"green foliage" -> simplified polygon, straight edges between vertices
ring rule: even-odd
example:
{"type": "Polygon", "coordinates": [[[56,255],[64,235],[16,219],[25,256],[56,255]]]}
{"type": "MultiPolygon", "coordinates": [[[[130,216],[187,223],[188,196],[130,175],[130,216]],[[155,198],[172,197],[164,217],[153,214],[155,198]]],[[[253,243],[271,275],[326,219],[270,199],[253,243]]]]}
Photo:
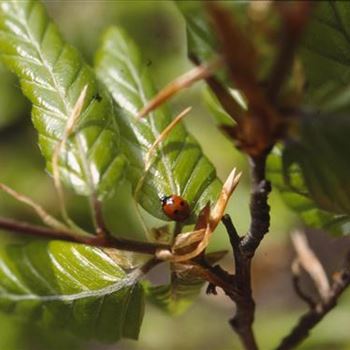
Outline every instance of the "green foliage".
{"type": "MultiPolygon", "coordinates": [[[[190,267],[184,267],[183,265],[174,263],[176,264],[171,264],[171,270],[170,283],[162,285],[158,285],[154,286],[147,282],[144,283],[146,295],[151,303],[170,315],[180,315],[187,311],[188,309],[198,297],[202,288],[206,282],[204,279],[200,278],[192,271],[190,267]]],[[[220,260],[227,254],[227,251],[217,251],[206,254],[206,261],[211,264],[217,263],[220,260]]]]}
{"type": "Polygon", "coordinates": [[[349,111],[350,91],[349,87],[350,71],[350,7],[348,2],[336,1],[323,1],[318,3],[311,22],[303,39],[303,43],[301,51],[301,57],[303,62],[306,85],[305,103],[313,108],[319,109],[325,111],[349,111]]]}
{"type": "Polygon", "coordinates": [[[348,178],[349,170],[349,147],[350,119],[345,113],[349,113],[349,58],[350,42],[349,38],[350,28],[350,5],[346,2],[323,1],[317,6],[311,22],[303,39],[301,54],[306,82],[305,105],[312,111],[302,115],[291,134],[282,156],[279,151],[270,157],[269,166],[270,177],[274,185],[280,188],[287,203],[299,213],[306,224],[314,227],[327,229],[335,234],[350,234],[350,190],[348,178]]]}
{"type": "Polygon", "coordinates": [[[64,328],[85,339],[98,339],[104,341],[115,341],[122,337],[137,338],[143,315],[143,290],[137,282],[137,274],[126,274],[103,250],[82,245],[58,241],[39,241],[23,245],[10,245],[1,247],[0,254],[0,309],[9,313],[15,313],[30,322],[38,322],[41,326],[49,328],[64,328]]]}
{"type": "Polygon", "coordinates": [[[171,315],[179,315],[185,312],[199,295],[201,288],[203,287],[204,281],[190,274],[188,276],[174,272],[172,272],[171,283],[162,285],[153,286],[149,284],[146,284],[146,294],[149,301],[156,306],[165,312],[171,315]]]}
{"type": "MultiPolygon", "coordinates": [[[[282,157],[282,152],[280,147],[276,147],[268,158],[267,167],[268,178],[280,192],[287,205],[298,213],[305,224],[311,227],[323,229],[327,230],[335,235],[341,235],[348,234],[350,230],[350,216],[334,213],[321,209],[317,202],[311,196],[307,189],[301,169],[297,164],[289,164],[288,168],[284,169],[282,157]]],[[[321,191],[323,194],[325,189],[323,183],[328,181],[323,175],[321,182],[317,182],[321,191]]],[[[337,183],[333,184],[337,187],[337,183]]]]}
{"type": "Polygon", "coordinates": [[[204,8],[203,3],[196,1],[176,1],[176,5],[184,17],[186,25],[187,48],[189,57],[196,57],[201,62],[207,62],[214,58],[217,53],[218,46],[213,31],[204,15],[204,8]]]}
{"type": "Polygon", "coordinates": [[[147,69],[147,62],[142,57],[136,46],[123,30],[113,27],[104,34],[102,46],[96,56],[96,69],[99,77],[104,83],[119,106],[118,121],[121,132],[123,151],[129,160],[128,177],[133,186],[134,190],[138,187],[139,181],[143,181],[141,190],[135,194],[140,204],[153,215],[164,220],[168,220],[161,209],[159,198],[163,195],[179,194],[188,201],[194,213],[198,213],[205,205],[209,201],[215,200],[221,184],[216,176],[216,172],[213,166],[203,154],[201,149],[196,141],[185,129],[183,125],[177,125],[160,145],[157,152],[153,156],[152,165],[147,175],[141,180],[145,174],[145,157],[149,149],[159,135],[171,121],[170,113],[163,107],[159,108],[144,119],[140,121],[136,118],[137,113],[156,93],[147,69]]]}
{"type": "Polygon", "coordinates": [[[39,145],[50,170],[52,157],[57,142],[61,139],[66,126],[67,120],[84,86],[88,85],[87,94],[77,130],[77,134],[73,136],[66,147],[67,151],[60,154],[60,169],[64,182],[72,187],[79,193],[90,194],[94,191],[102,195],[111,190],[122,176],[125,160],[119,150],[119,136],[114,117],[113,105],[107,94],[99,87],[92,71],[84,62],[77,51],[64,42],[55,25],[50,21],[44,8],[38,1],[2,1],[0,11],[0,54],[3,61],[20,79],[22,90],[33,104],[32,115],[33,122],[39,133],[39,145]],[[96,99],[98,95],[103,99],[96,99]]]}

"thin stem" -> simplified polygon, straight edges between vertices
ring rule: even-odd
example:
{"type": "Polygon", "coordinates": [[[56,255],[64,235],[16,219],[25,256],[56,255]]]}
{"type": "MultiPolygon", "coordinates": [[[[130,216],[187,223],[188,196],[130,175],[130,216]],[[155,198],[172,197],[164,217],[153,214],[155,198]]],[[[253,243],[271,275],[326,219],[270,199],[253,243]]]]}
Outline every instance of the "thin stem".
{"type": "Polygon", "coordinates": [[[233,248],[235,254],[240,248],[240,238],[235,227],[232,222],[231,217],[227,214],[225,214],[222,219],[222,221],[225,226],[227,233],[228,233],[231,245],[233,248]]]}
{"type": "Polygon", "coordinates": [[[170,246],[165,244],[160,244],[130,240],[122,238],[118,238],[111,235],[107,238],[103,237],[93,236],[88,237],[80,235],[72,235],[71,232],[60,230],[50,228],[10,219],[4,218],[0,218],[0,229],[4,229],[16,233],[32,235],[48,238],[52,238],[67,241],[81,243],[92,246],[113,248],[121,250],[129,251],[153,255],[159,250],[170,250],[170,246]]]}
{"type": "Polygon", "coordinates": [[[4,229],[16,233],[34,235],[42,237],[48,237],[57,239],[61,239],[74,242],[82,239],[86,238],[86,236],[73,236],[71,232],[69,231],[60,230],[38,225],[31,224],[29,223],[11,219],[0,217],[0,229],[4,229]]]}
{"type": "Polygon", "coordinates": [[[310,296],[305,293],[301,287],[300,283],[300,279],[301,267],[299,262],[298,259],[295,259],[292,264],[292,281],[294,289],[296,293],[300,298],[301,299],[307,303],[310,308],[314,308],[316,303],[315,302],[310,296]]]}
{"type": "Polygon", "coordinates": [[[323,300],[327,300],[329,298],[330,290],[330,284],[326,273],[321,263],[311,248],[304,233],[299,231],[295,231],[291,236],[293,244],[297,254],[297,258],[299,263],[309,275],[313,281],[316,288],[320,296],[323,300]]]}
{"type": "Polygon", "coordinates": [[[145,274],[146,274],[152,269],[159,264],[163,262],[163,261],[158,259],[155,257],[154,257],[149,260],[142,266],[141,265],[140,269],[144,275],[145,274]]]}
{"type": "Polygon", "coordinates": [[[345,266],[341,272],[337,274],[336,278],[335,278],[331,287],[330,296],[327,301],[321,301],[303,315],[299,320],[296,326],[292,330],[282,341],[276,350],[286,350],[293,349],[304,340],[308,337],[312,329],[323,319],[325,315],[333,309],[337,304],[338,299],[350,284],[350,260],[348,256],[345,266]]]}
{"type": "Polygon", "coordinates": [[[106,238],[109,236],[109,232],[106,226],[103,215],[102,208],[102,204],[94,193],[91,197],[92,211],[94,219],[95,224],[96,226],[97,236],[106,238]]]}

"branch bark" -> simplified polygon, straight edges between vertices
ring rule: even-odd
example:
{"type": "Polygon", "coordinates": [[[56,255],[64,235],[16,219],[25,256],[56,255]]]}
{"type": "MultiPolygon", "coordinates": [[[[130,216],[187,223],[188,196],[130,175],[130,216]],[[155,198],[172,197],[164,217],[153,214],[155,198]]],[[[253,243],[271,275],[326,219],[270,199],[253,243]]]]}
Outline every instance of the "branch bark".
{"type": "Polygon", "coordinates": [[[261,241],[266,233],[268,232],[270,224],[270,208],[268,204],[268,196],[271,191],[271,186],[270,182],[266,180],[265,176],[266,166],[266,160],[269,152],[266,152],[257,157],[250,157],[251,176],[252,192],[251,191],[250,210],[251,222],[249,230],[242,240],[241,244],[244,255],[252,258],[261,241]]]}
{"type": "Polygon", "coordinates": [[[254,350],[258,349],[253,330],[253,325],[255,313],[255,303],[252,295],[251,276],[251,264],[255,251],[259,245],[264,236],[268,232],[270,221],[270,208],[267,202],[269,193],[271,189],[269,182],[265,178],[266,153],[260,157],[251,159],[251,177],[252,187],[250,208],[251,218],[251,223],[249,231],[244,237],[240,238],[235,229],[230,217],[227,215],[223,217],[223,222],[229,235],[231,244],[234,252],[235,266],[235,293],[227,293],[236,304],[236,312],[234,316],[230,321],[231,326],[239,336],[244,347],[249,350],[254,350]]]}

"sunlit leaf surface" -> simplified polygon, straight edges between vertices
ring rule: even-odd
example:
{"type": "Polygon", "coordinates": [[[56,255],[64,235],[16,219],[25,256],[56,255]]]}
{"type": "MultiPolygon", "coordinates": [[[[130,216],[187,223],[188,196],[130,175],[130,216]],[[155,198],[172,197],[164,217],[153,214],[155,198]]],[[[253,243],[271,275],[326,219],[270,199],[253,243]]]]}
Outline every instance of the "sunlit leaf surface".
{"type": "Polygon", "coordinates": [[[137,338],[142,320],[143,314],[143,290],[137,282],[137,275],[132,273],[128,275],[102,250],[82,245],[58,241],[39,241],[24,245],[14,245],[2,246],[0,250],[0,309],[9,313],[14,313],[31,322],[37,322],[44,327],[64,328],[78,336],[89,339],[98,339],[104,341],[116,341],[122,337],[137,338]]]}
{"type": "Polygon", "coordinates": [[[136,191],[136,198],[143,207],[153,215],[162,219],[168,220],[161,208],[160,198],[165,195],[178,194],[188,201],[194,213],[198,213],[209,200],[213,202],[216,198],[221,184],[217,178],[215,169],[205,156],[195,139],[187,132],[182,124],[177,125],[160,145],[153,157],[153,162],[148,174],[145,174],[145,158],[148,150],[159,135],[172,120],[169,112],[163,107],[159,108],[140,121],[136,117],[138,111],[156,94],[147,69],[147,63],[133,42],[124,31],[113,26],[104,34],[102,46],[96,56],[96,69],[100,78],[105,84],[120,107],[118,115],[118,121],[121,132],[123,149],[130,163],[128,174],[129,179],[133,185],[134,190],[139,187],[141,191],[136,191]]]}
{"type": "Polygon", "coordinates": [[[32,113],[33,122],[39,134],[39,146],[47,162],[50,171],[53,152],[57,143],[62,137],[69,116],[84,86],[88,85],[87,94],[79,123],[76,127],[76,132],[69,141],[65,152],[61,152],[60,163],[60,171],[64,181],[79,193],[90,194],[94,191],[102,195],[111,190],[122,176],[125,160],[119,150],[119,136],[117,126],[113,117],[114,113],[112,102],[106,93],[99,87],[92,71],[84,62],[76,50],[64,42],[55,25],[50,20],[44,8],[38,1],[1,1],[0,6],[0,57],[9,68],[18,75],[23,92],[33,104],[32,113]]]}

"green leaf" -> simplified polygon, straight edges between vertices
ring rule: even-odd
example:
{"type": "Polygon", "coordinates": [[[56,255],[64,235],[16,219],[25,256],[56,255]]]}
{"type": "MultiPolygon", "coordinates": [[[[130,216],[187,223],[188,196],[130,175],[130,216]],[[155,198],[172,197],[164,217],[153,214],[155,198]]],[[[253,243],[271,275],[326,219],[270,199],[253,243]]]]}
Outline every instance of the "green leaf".
{"type": "Polygon", "coordinates": [[[182,315],[192,305],[194,301],[200,295],[200,291],[204,284],[203,280],[191,275],[187,276],[178,276],[174,271],[171,280],[169,284],[153,286],[149,283],[145,284],[145,290],[148,301],[170,315],[182,315]]]}
{"type": "MultiPolygon", "coordinates": [[[[147,281],[143,283],[145,287],[146,296],[151,303],[170,315],[179,315],[184,313],[193,303],[198,297],[202,288],[206,281],[204,279],[200,278],[188,267],[187,268],[180,264],[171,264],[171,274],[170,283],[162,285],[152,285],[147,281]]],[[[213,265],[226,255],[228,251],[217,251],[206,254],[206,260],[209,264],[213,265]]]]}
{"type": "MultiPolygon", "coordinates": [[[[204,2],[198,1],[186,1],[178,0],[174,2],[185,19],[186,28],[187,52],[190,59],[195,58],[201,62],[209,62],[220,53],[220,46],[215,35],[215,31],[212,24],[209,19],[204,2]]],[[[252,43],[259,56],[258,75],[260,80],[265,80],[271,69],[271,65],[273,61],[275,48],[267,37],[265,32],[252,23],[249,13],[250,1],[229,1],[217,1],[223,9],[231,15],[235,23],[237,23],[241,30],[243,35],[247,34],[254,33],[245,39],[252,43]]],[[[275,11],[270,11],[269,16],[265,17],[264,24],[271,30],[279,31],[279,29],[275,11]]],[[[224,70],[220,70],[216,75],[220,81],[229,87],[234,85],[230,78],[224,70]]]]}
{"type": "Polygon", "coordinates": [[[303,62],[307,88],[305,92],[305,104],[324,111],[348,111],[350,106],[350,87],[349,83],[350,79],[350,3],[346,1],[322,1],[318,3],[303,41],[301,52],[301,57],[303,62]]]}
{"type": "MultiPolygon", "coordinates": [[[[274,187],[278,189],[287,205],[299,214],[304,223],[310,227],[324,229],[335,235],[345,235],[350,233],[350,216],[346,214],[340,214],[324,210],[313,197],[307,188],[301,168],[298,163],[290,164],[285,169],[283,163],[281,147],[276,147],[270,155],[267,162],[267,174],[274,187]]],[[[315,182],[313,186],[314,189],[324,193],[324,180],[326,184],[329,180],[324,178],[325,174],[321,173],[316,176],[321,176],[319,181],[315,182]],[[320,187],[315,187],[315,185],[320,187]]],[[[315,147],[315,152],[319,152],[318,159],[322,158],[323,153],[315,147]]],[[[339,190],[339,184],[334,183],[335,187],[339,190]]],[[[325,168],[330,164],[324,163],[325,168]]]]}
{"type": "Polygon", "coordinates": [[[348,181],[349,167],[348,157],[350,124],[349,114],[350,80],[350,6],[348,2],[328,1],[323,1],[318,3],[303,39],[301,53],[306,83],[304,106],[312,110],[313,115],[304,115],[299,119],[297,128],[283,151],[283,167],[277,159],[273,171],[275,179],[284,192],[288,202],[299,212],[306,223],[315,227],[325,228],[336,234],[348,234],[350,230],[350,189],[348,181]],[[285,179],[277,172],[283,169],[285,175],[285,179]]]}
{"type": "Polygon", "coordinates": [[[207,19],[205,16],[205,10],[202,2],[196,1],[175,1],[175,4],[182,14],[186,23],[186,32],[188,56],[191,57],[195,56],[202,62],[207,62],[214,58],[218,50],[218,45],[212,28],[209,24],[207,19]]]}
{"type": "MultiPolygon", "coordinates": [[[[206,87],[203,94],[204,100],[208,108],[215,120],[219,126],[232,126],[236,123],[234,121],[224,109],[221,105],[217,98],[210,89],[206,87]]],[[[245,101],[239,91],[228,87],[228,91],[233,98],[240,106],[243,110],[247,110],[247,105],[245,101]]]]}
{"type": "Polygon", "coordinates": [[[64,182],[72,187],[76,192],[87,195],[96,192],[101,196],[112,189],[122,176],[125,163],[125,159],[119,150],[119,138],[118,129],[114,119],[113,103],[106,92],[100,88],[91,69],[85,64],[77,51],[64,42],[55,25],[49,18],[43,6],[37,1],[19,1],[0,1],[0,56],[3,61],[20,79],[22,90],[33,104],[32,115],[33,123],[39,134],[39,146],[46,160],[48,169],[50,170],[52,157],[56,145],[63,135],[68,118],[84,86],[88,84],[88,90],[81,116],[75,133],[66,146],[67,151],[60,154],[60,169],[64,182]]]}
{"type": "MultiPolygon", "coordinates": [[[[129,161],[128,177],[135,191],[140,180],[145,175],[145,157],[149,149],[159,135],[171,121],[170,113],[163,107],[151,113],[148,117],[138,121],[136,117],[138,111],[156,94],[147,69],[147,65],[133,41],[120,28],[112,27],[104,34],[102,46],[96,55],[96,69],[99,77],[103,81],[113,97],[120,107],[118,121],[121,132],[123,150],[129,161]]],[[[169,220],[163,213],[159,198],[165,195],[178,194],[187,200],[195,215],[210,201],[215,201],[222,183],[217,179],[215,169],[205,156],[197,142],[185,129],[183,125],[177,125],[160,145],[154,155],[152,166],[146,175],[141,190],[136,197],[139,203],[151,214],[164,220],[169,220]]]]}
{"type": "Polygon", "coordinates": [[[110,342],[115,341],[123,337],[137,338],[143,317],[143,290],[137,282],[137,273],[126,274],[103,250],[82,245],[58,241],[37,241],[24,245],[12,245],[0,247],[0,309],[5,312],[17,314],[29,322],[38,322],[41,326],[51,328],[63,328],[82,338],[95,339],[110,342]]]}

